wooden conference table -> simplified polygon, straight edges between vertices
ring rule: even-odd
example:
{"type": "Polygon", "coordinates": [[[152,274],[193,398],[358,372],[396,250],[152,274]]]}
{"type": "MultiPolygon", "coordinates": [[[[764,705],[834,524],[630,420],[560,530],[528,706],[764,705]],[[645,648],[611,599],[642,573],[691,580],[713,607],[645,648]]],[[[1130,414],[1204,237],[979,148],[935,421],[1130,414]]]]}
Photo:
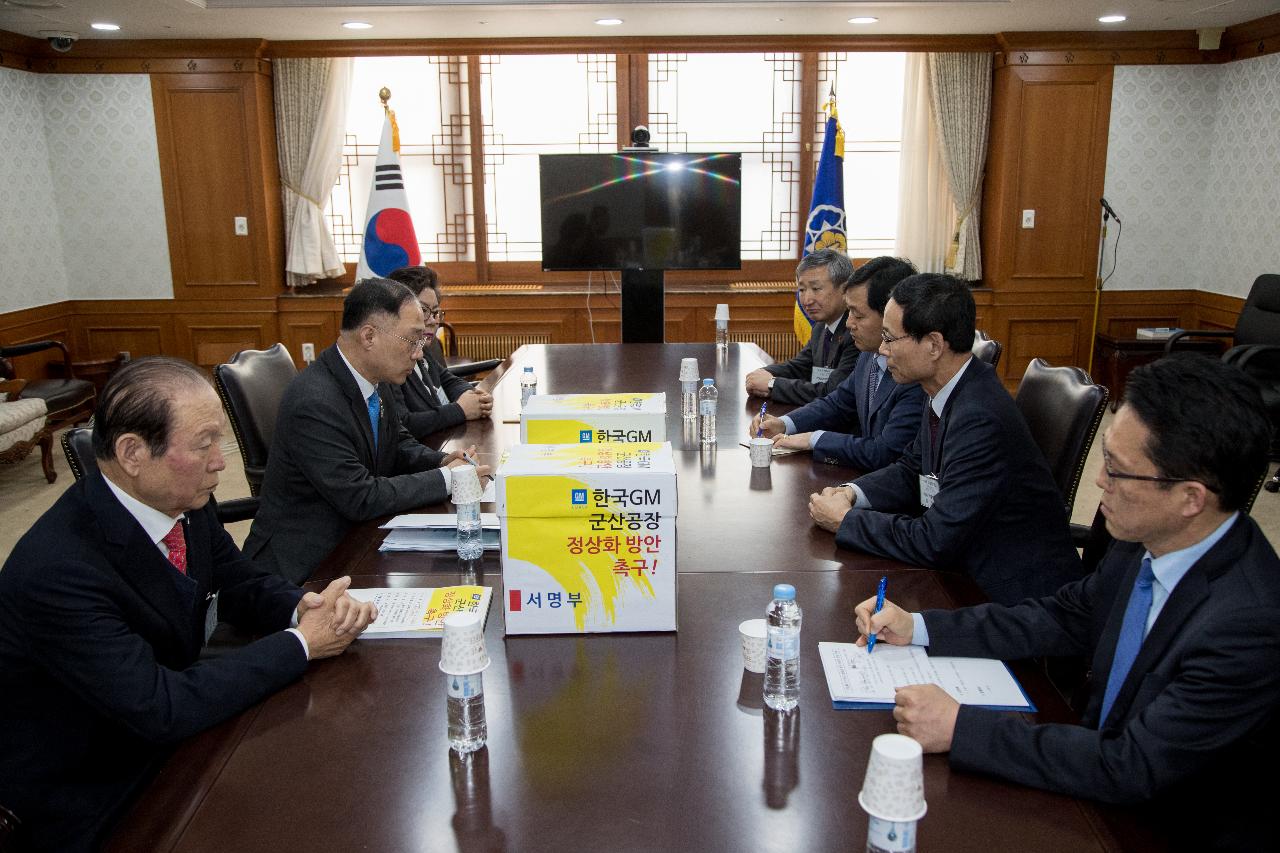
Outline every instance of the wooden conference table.
{"type": "MultiPolygon", "coordinates": [[[[778,458],[770,469],[753,471],[740,441],[755,410],[742,391],[742,377],[767,357],[751,345],[734,345],[718,362],[712,345],[525,346],[487,380],[496,397],[494,419],[457,427],[446,445],[477,444],[488,462],[517,439],[518,390],[520,367],[534,365],[542,392],[669,391],[668,437],[678,452],[678,633],[504,638],[500,567],[495,554],[462,566],[454,555],[377,553],[382,534],[373,523],[356,529],[320,569],[313,582],[351,573],[356,586],[438,586],[473,579],[496,589],[485,633],[493,663],[485,674],[488,746],[461,759],[448,749],[438,642],[427,640],[358,641],[342,656],[310,666],[304,678],[249,711],[181,745],[117,830],[108,850],[635,851],[862,850],[868,819],[856,802],[872,738],[895,728],[889,711],[833,711],[817,651],[817,641],[853,639],[852,607],[872,593],[884,573],[893,599],[908,608],[951,607],[983,600],[971,580],[836,550],[830,535],[812,526],[805,509],[809,492],[852,476],[854,472],[812,462],[808,454],[778,458]],[[762,677],[743,671],[736,624],[762,615],[775,582],[793,583],[805,615],[800,708],[787,716],[762,707],[762,677]],[[719,386],[718,451],[703,451],[681,429],[677,372],[680,357],[692,355],[719,386]]],[[[1117,810],[950,770],[944,756],[925,756],[927,813],[919,827],[919,850],[1130,850],[1154,846],[1144,826],[1117,810]]],[[[1069,721],[1071,714],[1036,668],[1014,665],[1043,721],[1069,721]]]]}

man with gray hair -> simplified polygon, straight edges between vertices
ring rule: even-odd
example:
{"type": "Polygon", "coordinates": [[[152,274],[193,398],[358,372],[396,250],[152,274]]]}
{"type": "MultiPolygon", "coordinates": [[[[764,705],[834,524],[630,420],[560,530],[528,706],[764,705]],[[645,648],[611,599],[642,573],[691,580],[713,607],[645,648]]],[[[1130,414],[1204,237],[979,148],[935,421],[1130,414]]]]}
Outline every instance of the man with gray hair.
{"type": "Polygon", "coordinates": [[[378,615],[372,603],[358,603],[346,593],[350,578],[335,580],[322,593],[306,592],[245,560],[217,519],[212,494],[225,463],[221,449],[227,421],[209,380],[191,364],[172,358],[147,358],[128,363],[110,379],[99,398],[93,434],[96,461],[18,541],[0,573],[0,771],[0,802],[20,818],[15,849],[73,851],[94,849],[107,828],[177,742],[237,714],[298,678],[311,660],[338,655],[378,615]],[[215,593],[218,616],[263,638],[215,657],[199,659],[215,593]]]}
{"type": "MultiPolygon", "coordinates": [[[[409,288],[395,281],[371,277],[356,284],[345,299],[339,340],[291,382],[282,399],[260,497],[261,504],[244,547],[246,554],[295,583],[304,583],[354,524],[444,501],[452,490],[451,466],[468,464],[459,452],[445,455],[415,441],[396,416],[390,383],[403,384],[429,339],[421,306],[409,288]]],[[[488,466],[479,466],[481,476],[489,473],[488,466]]]]}
{"type": "Polygon", "coordinates": [[[842,288],[854,274],[853,264],[845,254],[833,249],[823,249],[805,256],[797,267],[797,300],[813,325],[808,343],[792,360],[751,371],[746,377],[746,391],[750,395],[781,403],[802,405],[824,396],[839,385],[853,370],[859,355],[845,322],[846,313],[842,288]]]}

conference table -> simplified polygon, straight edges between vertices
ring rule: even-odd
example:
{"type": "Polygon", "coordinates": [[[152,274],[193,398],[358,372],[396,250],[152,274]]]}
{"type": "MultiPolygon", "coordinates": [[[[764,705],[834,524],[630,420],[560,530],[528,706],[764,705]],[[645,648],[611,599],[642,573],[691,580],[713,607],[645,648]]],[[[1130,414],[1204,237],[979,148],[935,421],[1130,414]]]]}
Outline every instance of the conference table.
{"type": "MultiPolygon", "coordinates": [[[[117,828],[107,850],[634,851],[841,851],[864,849],[868,818],[857,803],[872,738],[895,729],[890,711],[834,711],[818,654],[818,641],[850,642],[856,637],[851,610],[886,576],[890,597],[909,609],[960,606],[985,600],[969,578],[835,549],[832,535],[814,526],[807,515],[808,494],[857,475],[800,454],[776,458],[768,469],[752,469],[742,441],[760,404],[745,396],[742,378],[769,358],[752,344],[733,344],[721,355],[709,343],[524,346],[483,382],[496,396],[493,418],[461,425],[440,438],[446,449],[477,445],[482,462],[497,465],[505,448],[519,441],[519,373],[533,365],[542,392],[666,391],[678,486],[677,552],[678,632],[504,637],[501,567],[495,553],[463,563],[453,554],[378,552],[384,532],[373,522],[356,527],[311,579],[313,588],[346,573],[357,587],[417,587],[479,582],[495,589],[485,631],[492,664],[484,674],[488,746],[466,757],[449,751],[438,640],[358,640],[341,657],[312,664],[302,679],[240,715],[180,745],[117,828]],[[737,624],[762,615],[777,582],[793,583],[804,614],[799,708],[785,715],[762,706],[762,677],[743,670],[737,624]],[[720,389],[716,448],[702,448],[680,419],[678,365],[692,355],[720,389]]],[[[927,813],[919,825],[919,850],[1062,851],[1160,849],[1161,841],[1137,814],[949,769],[945,755],[923,759],[927,813]]],[[[1042,722],[1071,722],[1075,718],[1035,664],[1012,664],[1042,722]]]]}

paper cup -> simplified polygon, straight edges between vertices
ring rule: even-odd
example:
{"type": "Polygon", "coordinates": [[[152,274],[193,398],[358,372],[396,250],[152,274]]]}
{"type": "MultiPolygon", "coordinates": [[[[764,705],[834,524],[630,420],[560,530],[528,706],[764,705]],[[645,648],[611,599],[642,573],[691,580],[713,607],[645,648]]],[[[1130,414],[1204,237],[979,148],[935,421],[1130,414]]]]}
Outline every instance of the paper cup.
{"type": "Polygon", "coordinates": [[[774,443],[771,438],[763,437],[752,437],[749,442],[749,450],[751,465],[758,468],[767,467],[771,464],[774,443]]]}
{"type": "Polygon", "coordinates": [[[766,664],[766,640],[767,632],[765,619],[752,619],[740,623],[739,628],[745,670],[756,673],[764,673],[766,664]]]}
{"type": "Polygon", "coordinates": [[[720,303],[716,306],[714,318],[717,321],[722,321],[727,322],[729,319],[729,305],[726,303],[720,303]]]}
{"type": "Polygon", "coordinates": [[[491,661],[486,649],[481,618],[479,614],[471,613],[452,613],[445,616],[443,629],[440,668],[444,673],[452,675],[469,675],[481,672],[488,667],[491,661]]]}
{"type": "Polygon", "coordinates": [[[477,502],[482,498],[483,490],[476,468],[468,464],[457,466],[451,469],[452,489],[452,500],[455,505],[477,502]]]}
{"type": "Polygon", "coordinates": [[[693,357],[682,358],[679,374],[679,380],[683,382],[689,381],[698,382],[700,377],[698,362],[697,358],[693,357]]]}
{"type": "Polygon", "coordinates": [[[884,734],[874,738],[862,790],[858,797],[859,803],[868,814],[882,820],[901,823],[919,820],[925,813],[927,808],[923,793],[922,764],[922,747],[915,740],[900,734],[884,734]]]}

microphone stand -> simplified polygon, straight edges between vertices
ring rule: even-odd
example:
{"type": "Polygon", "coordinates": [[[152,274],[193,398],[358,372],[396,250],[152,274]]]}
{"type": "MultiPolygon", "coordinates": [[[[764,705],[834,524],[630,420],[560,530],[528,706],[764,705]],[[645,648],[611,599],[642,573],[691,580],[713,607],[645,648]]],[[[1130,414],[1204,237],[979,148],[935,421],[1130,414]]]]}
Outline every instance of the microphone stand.
{"type": "Polygon", "coordinates": [[[1101,227],[1100,243],[1094,302],[1092,327],[1089,346],[1089,354],[1087,371],[1092,378],[1093,359],[1095,351],[1101,293],[1103,286],[1102,270],[1103,266],[1107,233],[1107,224],[1110,218],[1110,213],[1104,208],[1101,227]]]}

